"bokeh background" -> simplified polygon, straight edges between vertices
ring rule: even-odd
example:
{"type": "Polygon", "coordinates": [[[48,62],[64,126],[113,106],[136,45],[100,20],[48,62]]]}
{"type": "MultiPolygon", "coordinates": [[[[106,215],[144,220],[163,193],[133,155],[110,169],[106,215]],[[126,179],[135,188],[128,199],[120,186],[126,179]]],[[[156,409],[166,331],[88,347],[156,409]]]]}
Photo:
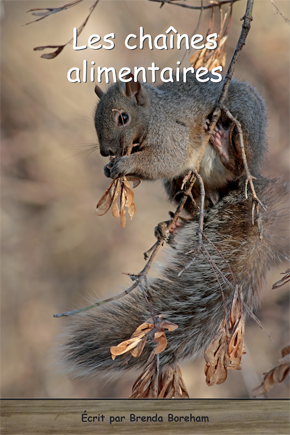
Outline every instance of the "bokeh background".
{"type": "MultiPolygon", "coordinates": [[[[136,214],[124,230],[110,213],[102,217],[94,215],[95,205],[110,182],[103,175],[104,158],[99,155],[92,118],[97,101],[92,83],[72,84],[67,81],[67,72],[72,66],[81,67],[83,59],[96,62],[96,66],[114,66],[117,71],[122,67],[149,66],[153,60],[160,67],[170,66],[174,68],[184,51],[126,50],[123,43],[126,35],[138,32],[140,25],[153,36],[164,33],[171,24],[181,33],[192,34],[198,21],[198,13],[174,6],[157,4],[146,1],[101,1],[79,39],[79,44],[85,44],[92,33],[103,35],[113,32],[117,35],[115,50],[95,50],[74,51],[70,45],[54,60],[40,59],[41,52],[32,51],[35,46],[64,44],[72,37],[72,29],[82,24],[93,2],[85,1],[77,6],[28,26],[22,26],[33,18],[25,12],[31,8],[61,6],[66,2],[44,1],[4,1],[1,5],[1,105],[2,129],[1,152],[2,178],[2,248],[1,349],[2,397],[81,397],[128,397],[136,374],[118,379],[73,379],[57,366],[53,350],[58,336],[74,318],[54,319],[53,314],[84,306],[89,302],[112,296],[131,284],[123,272],[138,272],[144,265],[143,254],[154,242],[153,229],[157,223],[165,219],[172,206],[168,204],[161,183],[142,183],[135,192],[136,214]]],[[[256,86],[267,102],[269,113],[269,156],[264,174],[289,179],[289,26],[273,10],[269,0],[256,0],[252,27],[235,72],[235,76],[256,86]]],[[[208,388],[204,382],[204,359],[182,366],[184,378],[191,397],[201,398],[230,397],[249,397],[251,390],[259,384],[262,374],[278,362],[281,348],[289,343],[289,286],[272,292],[271,285],[280,278],[287,265],[281,265],[280,269],[269,272],[268,289],[264,289],[259,318],[274,342],[251,319],[246,326],[247,353],[243,359],[243,371],[230,372],[225,384],[208,388]]],[[[234,5],[232,25],[227,43],[228,63],[239,36],[245,5],[244,0],[234,5]]],[[[282,384],[275,386],[267,397],[289,397],[289,379],[282,384]]],[[[198,33],[206,34],[210,12],[204,11],[198,33]]],[[[289,1],[275,0],[282,13],[289,17],[289,1]]],[[[183,64],[190,63],[188,55],[183,64]]]]}

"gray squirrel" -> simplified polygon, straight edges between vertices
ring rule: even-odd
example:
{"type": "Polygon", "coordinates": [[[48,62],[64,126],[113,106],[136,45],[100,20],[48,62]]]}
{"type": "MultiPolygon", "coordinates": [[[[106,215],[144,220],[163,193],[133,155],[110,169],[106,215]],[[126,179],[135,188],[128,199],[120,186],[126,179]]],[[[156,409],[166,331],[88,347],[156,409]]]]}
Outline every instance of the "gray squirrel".
{"type": "MultiPolygon", "coordinates": [[[[255,186],[258,197],[268,207],[262,212],[263,237],[260,241],[257,226],[251,223],[252,205],[250,198],[245,200],[244,189],[245,174],[242,165],[235,128],[223,117],[216,128],[214,143],[209,143],[201,161],[199,173],[203,178],[208,199],[204,213],[204,232],[208,238],[203,242],[209,254],[229,282],[233,285],[233,278],[227,264],[229,264],[241,290],[245,304],[252,310],[257,309],[268,269],[289,258],[287,239],[283,239],[278,228],[287,213],[285,203],[288,199],[288,186],[280,181],[263,178],[260,172],[266,149],[265,141],[266,115],[265,104],[255,89],[248,84],[232,80],[225,104],[233,115],[240,121],[244,135],[246,154],[250,171],[256,177],[255,186]]],[[[100,98],[94,118],[102,156],[116,156],[105,168],[105,174],[113,178],[125,174],[131,174],[147,180],[162,179],[170,199],[175,200],[183,178],[189,170],[194,168],[199,159],[198,152],[204,139],[207,119],[211,116],[222,88],[222,83],[200,83],[191,78],[187,83],[170,83],[155,87],[137,82],[124,84],[116,83],[104,94],[97,86],[96,91],[100,98]],[[122,147],[128,147],[131,143],[135,144],[135,152],[128,156],[122,156],[122,147]]],[[[178,277],[178,273],[187,265],[191,258],[186,254],[196,247],[199,213],[188,202],[186,208],[191,218],[174,233],[174,244],[168,246],[158,278],[148,278],[148,296],[156,314],[178,325],[178,329],[166,334],[168,342],[166,349],[159,355],[161,372],[185,359],[193,359],[202,354],[216,334],[224,314],[223,301],[219,285],[209,263],[200,254],[191,266],[178,277]]],[[[110,348],[130,338],[138,326],[152,316],[141,292],[138,288],[122,298],[103,305],[91,311],[74,316],[62,347],[63,359],[70,370],[83,375],[103,373],[144,367],[152,350],[156,344],[152,341],[147,343],[141,355],[136,357],[111,359],[110,348]]],[[[233,290],[221,280],[228,312],[233,299],[233,290]]]]}
{"type": "MultiPolygon", "coordinates": [[[[117,83],[110,87],[105,95],[97,85],[96,92],[100,99],[95,114],[95,125],[99,140],[101,156],[118,156],[104,167],[105,175],[114,178],[120,175],[133,174],[144,180],[162,179],[170,200],[178,200],[177,193],[180,189],[183,178],[191,169],[195,169],[200,158],[201,145],[206,138],[206,126],[215,108],[224,82],[200,82],[193,76],[188,76],[186,82],[164,83],[157,87],[139,82],[117,83]],[[121,156],[122,146],[126,150],[131,142],[134,146],[130,156],[121,156]],[[125,131],[124,135],[121,115],[123,116],[125,131]],[[118,108],[118,112],[112,110],[118,108]]],[[[214,132],[212,146],[207,146],[201,160],[199,171],[204,183],[207,199],[214,203],[224,194],[235,186],[237,182],[245,173],[236,129],[224,113],[214,132]]],[[[266,150],[266,127],[267,121],[265,104],[255,88],[248,84],[232,79],[227,94],[225,105],[232,114],[241,124],[243,132],[246,156],[251,174],[255,176],[259,174],[266,150]]],[[[185,206],[191,213],[193,204],[189,200],[185,206]]],[[[197,197],[198,186],[193,191],[197,197]]]]}

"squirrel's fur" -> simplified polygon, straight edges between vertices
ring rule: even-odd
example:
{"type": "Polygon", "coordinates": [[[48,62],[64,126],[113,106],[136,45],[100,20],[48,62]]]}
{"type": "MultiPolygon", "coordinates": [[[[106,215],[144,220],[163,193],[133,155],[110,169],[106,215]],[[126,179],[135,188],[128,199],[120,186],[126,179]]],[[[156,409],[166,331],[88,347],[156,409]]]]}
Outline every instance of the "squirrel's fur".
{"type": "MultiPolygon", "coordinates": [[[[169,364],[186,359],[193,359],[203,352],[214,337],[224,314],[221,290],[210,265],[201,253],[189,268],[178,277],[178,273],[188,264],[194,254],[185,254],[197,246],[198,215],[193,220],[188,222],[175,234],[174,247],[169,247],[164,265],[159,278],[149,281],[149,297],[156,314],[161,314],[170,321],[179,325],[177,330],[166,333],[168,341],[167,347],[160,355],[160,364],[161,370],[169,364]]],[[[267,210],[263,212],[263,239],[259,240],[257,225],[251,225],[251,199],[245,201],[243,184],[240,189],[225,196],[213,207],[208,208],[205,212],[204,231],[207,237],[223,255],[230,266],[241,288],[245,304],[252,310],[258,306],[261,291],[265,285],[267,272],[269,268],[289,258],[287,242],[277,235],[277,230],[286,212],[289,199],[287,186],[278,181],[256,180],[256,190],[259,197],[267,206],[267,210]]],[[[66,340],[63,346],[63,357],[68,367],[80,375],[96,374],[103,370],[111,372],[143,367],[155,343],[147,343],[140,357],[123,358],[117,357],[113,362],[110,352],[110,347],[130,338],[137,327],[152,316],[140,289],[135,289],[130,294],[85,313],[75,316],[66,336],[66,340]]],[[[227,265],[216,249],[204,239],[204,245],[214,261],[230,282],[234,283],[227,265]]],[[[233,292],[219,276],[225,296],[228,312],[233,298],[233,292]]]]}
{"type": "MultiPolygon", "coordinates": [[[[242,291],[244,301],[251,311],[257,307],[269,268],[289,258],[287,242],[278,236],[278,229],[289,199],[286,187],[281,182],[264,179],[259,175],[266,149],[266,110],[263,100],[252,86],[232,80],[229,87],[225,105],[240,122],[243,130],[246,154],[251,174],[258,177],[255,186],[258,197],[266,206],[266,210],[260,210],[263,237],[260,241],[257,223],[252,224],[252,196],[245,200],[245,176],[236,129],[223,117],[218,128],[227,132],[222,151],[229,155],[224,163],[215,145],[208,144],[202,159],[199,172],[205,183],[206,194],[209,199],[206,203],[204,223],[204,234],[216,247],[203,238],[204,245],[211,257],[227,279],[233,284],[233,279],[228,267],[228,262],[242,291]]],[[[223,83],[198,83],[194,77],[186,82],[163,84],[156,88],[147,84],[133,83],[126,84],[116,83],[105,94],[96,86],[96,93],[101,97],[94,117],[102,156],[117,156],[105,168],[106,175],[114,178],[120,175],[132,174],[144,179],[162,179],[170,199],[177,200],[176,194],[180,189],[182,179],[191,169],[195,169],[199,159],[199,151],[206,137],[204,126],[215,108],[223,83]],[[126,150],[132,142],[137,145],[130,156],[122,156],[122,146],[126,150]],[[120,113],[124,115],[124,129],[120,113]]],[[[157,279],[148,279],[148,297],[156,313],[178,325],[178,329],[166,333],[168,345],[160,355],[160,370],[186,358],[194,358],[205,350],[214,337],[224,315],[224,309],[220,287],[210,264],[200,252],[191,266],[178,277],[178,273],[188,264],[194,254],[186,254],[197,247],[198,211],[192,208],[192,201],[188,199],[186,207],[192,218],[175,234],[173,246],[169,246],[160,275],[157,279]]],[[[139,358],[111,358],[110,347],[130,338],[138,326],[152,316],[141,290],[137,288],[121,299],[104,304],[93,310],[74,316],[63,346],[63,358],[68,367],[80,374],[91,374],[106,371],[111,372],[144,366],[153,347],[154,342],[148,342],[139,358]]],[[[225,297],[228,313],[233,299],[233,289],[219,276],[225,297]]]]}
{"type": "MultiPolygon", "coordinates": [[[[118,82],[110,87],[104,95],[97,86],[100,100],[95,113],[95,125],[100,145],[100,151],[103,156],[114,155],[116,159],[105,167],[105,174],[113,178],[120,175],[133,174],[142,179],[149,180],[162,179],[169,198],[173,199],[180,188],[182,179],[190,170],[196,169],[200,156],[200,151],[206,137],[205,128],[206,121],[210,118],[215,108],[224,83],[198,82],[195,76],[189,76],[185,82],[164,83],[157,87],[147,84],[129,82],[125,84],[118,82]],[[131,155],[121,157],[122,148],[127,149],[132,142],[136,144],[131,155]],[[129,118],[125,126],[125,135],[122,123],[118,123],[119,113],[126,113],[129,118]]],[[[231,79],[226,99],[224,104],[236,119],[241,123],[247,160],[251,174],[255,176],[259,174],[266,150],[266,127],[267,121],[265,103],[256,90],[250,84],[231,79]]],[[[207,146],[201,161],[199,171],[205,185],[206,195],[215,202],[225,192],[232,189],[232,184],[244,174],[244,168],[236,128],[230,134],[231,124],[224,114],[219,124],[229,130],[228,159],[223,164],[217,151],[212,145],[207,146]]],[[[189,200],[186,205],[192,213],[192,205],[189,200]]]]}

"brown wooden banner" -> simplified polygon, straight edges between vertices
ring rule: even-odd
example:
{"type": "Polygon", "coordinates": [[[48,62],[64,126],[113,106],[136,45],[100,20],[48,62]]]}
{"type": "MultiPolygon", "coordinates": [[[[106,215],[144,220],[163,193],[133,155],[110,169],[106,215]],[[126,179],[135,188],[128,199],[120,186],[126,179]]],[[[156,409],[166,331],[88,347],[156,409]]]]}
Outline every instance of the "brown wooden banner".
{"type": "Polygon", "coordinates": [[[186,434],[240,434],[247,435],[262,434],[285,435],[290,433],[290,404],[288,400],[161,400],[43,400],[29,399],[25,400],[1,399],[1,434],[27,435],[56,434],[60,435],[65,434],[73,435],[82,434],[164,434],[168,435],[175,434],[181,435],[186,434]]]}

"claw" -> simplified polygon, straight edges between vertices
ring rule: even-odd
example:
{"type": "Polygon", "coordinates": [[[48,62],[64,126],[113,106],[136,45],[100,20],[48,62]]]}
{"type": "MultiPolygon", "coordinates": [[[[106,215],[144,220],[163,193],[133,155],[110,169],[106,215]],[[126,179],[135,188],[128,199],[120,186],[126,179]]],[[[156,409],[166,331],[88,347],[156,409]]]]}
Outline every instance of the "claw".
{"type": "Polygon", "coordinates": [[[190,178],[191,176],[191,171],[187,173],[187,174],[183,179],[181,187],[181,190],[183,190],[185,185],[190,178]]]}
{"type": "Polygon", "coordinates": [[[188,196],[192,201],[197,209],[199,209],[199,207],[196,203],[195,199],[193,197],[191,192],[188,192],[188,193],[181,190],[177,192],[176,192],[174,196],[175,199],[177,195],[182,194],[188,196]]]}
{"type": "Polygon", "coordinates": [[[265,210],[267,209],[266,208],[256,195],[255,189],[253,184],[253,180],[256,180],[256,177],[249,175],[246,180],[245,185],[245,198],[248,199],[247,190],[248,184],[250,184],[250,186],[252,194],[252,223],[254,226],[255,220],[255,211],[256,213],[256,219],[259,233],[259,237],[261,241],[262,239],[262,228],[261,219],[259,213],[259,205],[265,210]]]}

